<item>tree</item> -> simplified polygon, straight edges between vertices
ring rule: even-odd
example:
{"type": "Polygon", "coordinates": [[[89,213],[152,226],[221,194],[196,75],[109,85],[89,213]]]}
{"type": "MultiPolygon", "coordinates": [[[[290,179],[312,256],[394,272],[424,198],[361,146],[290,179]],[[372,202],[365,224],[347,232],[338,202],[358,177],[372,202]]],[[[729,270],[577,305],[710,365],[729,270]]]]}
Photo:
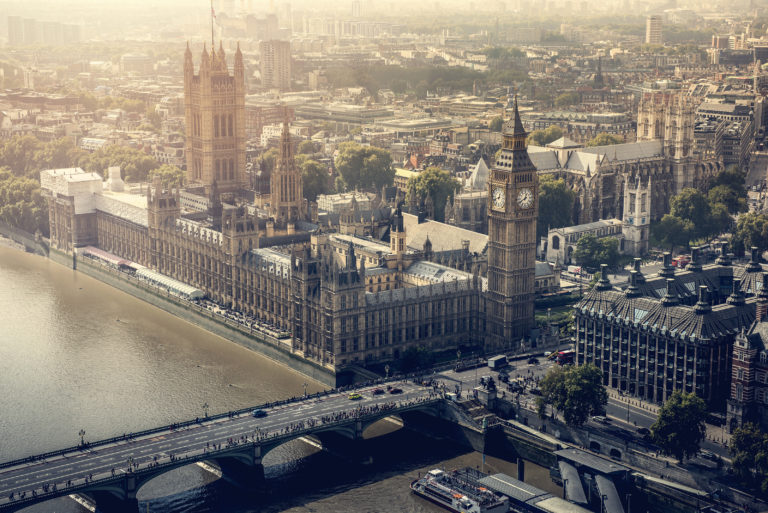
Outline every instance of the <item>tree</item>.
{"type": "Polygon", "coordinates": [[[13,227],[32,233],[40,230],[43,235],[48,235],[48,209],[46,201],[42,196],[39,183],[34,179],[16,176],[7,168],[0,167],[0,221],[13,227]]]}
{"type": "Polygon", "coordinates": [[[755,423],[746,423],[734,430],[729,445],[729,451],[732,457],[732,467],[741,480],[750,485],[758,486],[764,494],[768,492],[768,434],[764,433],[755,423]]]}
{"type": "Polygon", "coordinates": [[[611,145],[620,144],[624,142],[623,138],[619,136],[603,132],[597,135],[590,140],[586,145],[587,147],[604,146],[611,145]]]}
{"type": "Polygon", "coordinates": [[[503,119],[501,116],[497,116],[492,119],[489,124],[489,130],[493,132],[499,132],[502,130],[503,126],[503,119]]]}
{"type": "Polygon", "coordinates": [[[314,143],[310,140],[303,140],[298,146],[298,154],[315,154],[315,147],[314,143]]]}
{"type": "Polygon", "coordinates": [[[670,204],[670,214],[675,217],[688,222],[693,226],[693,230],[691,234],[692,238],[699,238],[712,234],[714,228],[711,223],[711,207],[706,196],[700,190],[692,188],[685,188],[677,195],[672,198],[670,204]]]}
{"type": "Polygon", "coordinates": [[[575,92],[569,92],[558,95],[555,99],[555,106],[559,107],[563,107],[572,105],[580,102],[580,97],[579,93],[575,92]]]}
{"type": "Polygon", "coordinates": [[[156,176],[160,176],[162,183],[166,184],[170,187],[180,187],[184,185],[185,177],[185,172],[181,169],[179,167],[168,164],[164,164],[159,167],[149,172],[148,178],[150,181],[156,176]]]}
{"type": "Polygon", "coordinates": [[[753,212],[741,214],[736,222],[736,226],[731,241],[732,249],[736,252],[740,254],[747,248],[754,246],[759,248],[762,251],[768,249],[768,214],[753,212]]]}
{"type": "Polygon", "coordinates": [[[572,213],[576,195],[575,191],[567,186],[564,179],[556,179],[550,175],[544,175],[540,177],[539,186],[539,214],[537,222],[537,234],[539,237],[546,236],[549,229],[572,225],[572,213]]]}
{"type": "Polygon", "coordinates": [[[722,185],[729,187],[737,191],[743,191],[744,198],[746,197],[745,182],[745,174],[740,170],[738,166],[732,165],[719,172],[712,180],[710,183],[710,189],[722,185]]]}
{"type": "Polygon", "coordinates": [[[304,197],[310,202],[315,201],[318,195],[323,194],[327,194],[330,190],[328,170],[326,166],[312,159],[306,159],[299,165],[302,173],[303,187],[304,197]]]}
{"type": "Polygon", "coordinates": [[[677,246],[687,246],[692,237],[694,226],[690,221],[686,221],[666,213],[661,220],[651,226],[651,234],[659,245],[663,247],[669,247],[671,251],[677,246]]]}
{"type": "Polygon", "coordinates": [[[565,422],[570,426],[582,426],[591,415],[604,414],[607,401],[607,393],[602,383],[602,373],[593,363],[581,366],[560,366],[552,368],[540,383],[541,395],[537,400],[540,414],[544,412],[547,404],[551,405],[557,410],[562,412],[565,422]]]}
{"type": "Polygon", "coordinates": [[[563,137],[563,129],[556,125],[552,125],[547,128],[542,130],[536,130],[530,133],[528,137],[528,143],[532,145],[543,146],[560,138],[563,137]]]}
{"type": "Polygon", "coordinates": [[[720,204],[724,205],[729,213],[736,214],[747,210],[747,205],[746,198],[741,195],[738,190],[730,186],[721,184],[711,188],[707,194],[708,201],[712,204],[720,204]]]}
{"type": "Polygon", "coordinates": [[[119,166],[126,181],[142,181],[146,180],[151,170],[156,169],[161,166],[153,157],[140,150],[124,146],[110,145],[101,148],[93,153],[82,156],[79,161],[79,166],[86,171],[98,173],[104,175],[110,166],[119,166]]]}
{"type": "Polygon", "coordinates": [[[679,391],[675,391],[660,408],[657,420],[650,428],[652,438],[662,449],[667,454],[673,455],[680,461],[687,457],[691,457],[697,453],[701,442],[704,438],[706,431],[705,419],[706,415],[706,405],[704,401],[693,393],[687,393],[679,391]]]}
{"type": "Polygon", "coordinates": [[[264,174],[270,175],[274,169],[278,159],[279,155],[279,150],[276,148],[271,148],[260,155],[259,159],[260,168],[264,174]]]}
{"type": "Polygon", "coordinates": [[[353,189],[357,188],[375,191],[379,191],[384,186],[393,185],[395,172],[392,166],[392,159],[389,152],[379,148],[362,146],[354,142],[344,142],[339,145],[339,154],[336,159],[335,164],[347,187],[353,189]]]}
{"type": "Polygon", "coordinates": [[[576,249],[573,254],[573,259],[581,265],[588,268],[597,268],[601,264],[606,264],[613,267],[619,263],[618,240],[613,237],[608,237],[598,238],[594,235],[589,233],[582,236],[578,241],[576,249]]]}
{"type": "Polygon", "coordinates": [[[460,187],[459,183],[448,171],[435,167],[430,167],[410,179],[407,185],[408,190],[407,195],[408,202],[414,197],[417,201],[426,200],[427,196],[431,196],[434,206],[435,219],[439,221],[443,221],[446,201],[453,196],[455,192],[460,187]]]}

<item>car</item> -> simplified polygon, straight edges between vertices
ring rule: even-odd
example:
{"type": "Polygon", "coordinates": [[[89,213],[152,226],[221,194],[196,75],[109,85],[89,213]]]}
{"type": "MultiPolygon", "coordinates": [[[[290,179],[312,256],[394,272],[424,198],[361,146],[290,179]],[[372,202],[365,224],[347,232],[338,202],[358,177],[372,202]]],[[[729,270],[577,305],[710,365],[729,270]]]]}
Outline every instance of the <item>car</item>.
{"type": "Polygon", "coordinates": [[[372,392],[373,395],[380,395],[385,393],[385,391],[381,388],[375,388],[372,392]]]}
{"type": "Polygon", "coordinates": [[[610,421],[607,417],[603,416],[593,416],[592,419],[595,422],[607,425],[610,421]]]}
{"type": "Polygon", "coordinates": [[[268,415],[266,411],[262,409],[257,409],[252,411],[252,416],[256,418],[260,418],[265,417],[268,415]]]}
{"type": "Polygon", "coordinates": [[[539,360],[535,357],[532,357],[528,359],[527,363],[531,365],[537,365],[539,364],[539,360]]]}
{"type": "Polygon", "coordinates": [[[358,393],[351,393],[348,395],[348,399],[351,400],[358,400],[362,399],[362,395],[358,393]]]}
{"type": "Polygon", "coordinates": [[[711,451],[705,450],[700,450],[699,454],[701,458],[707,459],[712,461],[716,461],[717,460],[717,456],[713,453],[711,451]]]}
{"type": "Polygon", "coordinates": [[[390,394],[399,394],[403,393],[403,390],[399,388],[391,388],[389,391],[390,394]]]}
{"type": "Polygon", "coordinates": [[[642,436],[649,436],[650,434],[650,430],[647,428],[642,427],[637,429],[637,433],[642,436]]]}

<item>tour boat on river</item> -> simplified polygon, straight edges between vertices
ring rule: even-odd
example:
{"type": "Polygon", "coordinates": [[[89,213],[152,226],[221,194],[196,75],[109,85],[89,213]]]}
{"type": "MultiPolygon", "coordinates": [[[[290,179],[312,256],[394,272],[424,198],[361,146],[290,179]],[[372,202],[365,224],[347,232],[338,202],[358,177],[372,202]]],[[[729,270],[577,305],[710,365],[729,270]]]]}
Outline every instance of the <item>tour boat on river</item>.
{"type": "Polygon", "coordinates": [[[410,486],[412,491],[420,496],[456,513],[507,513],[509,509],[508,498],[499,496],[481,485],[477,480],[487,475],[471,468],[447,472],[437,469],[430,470],[425,476],[413,481],[410,486]]]}

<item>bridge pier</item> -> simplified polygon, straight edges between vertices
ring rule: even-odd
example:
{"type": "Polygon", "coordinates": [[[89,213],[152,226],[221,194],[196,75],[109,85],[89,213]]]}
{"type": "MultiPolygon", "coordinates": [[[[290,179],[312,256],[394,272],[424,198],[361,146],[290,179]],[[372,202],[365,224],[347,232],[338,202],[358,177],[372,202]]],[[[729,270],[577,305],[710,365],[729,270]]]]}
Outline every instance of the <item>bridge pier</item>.
{"type": "Polygon", "coordinates": [[[95,503],[96,509],[96,513],[139,513],[138,501],[135,496],[130,496],[122,498],[111,492],[89,492],[83,495],[87,496],[95,503]]]}
{"type": "Polygon", "coordinates": [[[253,458],[252,462],[245,462],[239,459],[233,458],[221,458],[214,460],[222,473],[222,477],[242,488],[259,490],[265,488],[265,475],[261,457],[259,456],[253,458]]]}

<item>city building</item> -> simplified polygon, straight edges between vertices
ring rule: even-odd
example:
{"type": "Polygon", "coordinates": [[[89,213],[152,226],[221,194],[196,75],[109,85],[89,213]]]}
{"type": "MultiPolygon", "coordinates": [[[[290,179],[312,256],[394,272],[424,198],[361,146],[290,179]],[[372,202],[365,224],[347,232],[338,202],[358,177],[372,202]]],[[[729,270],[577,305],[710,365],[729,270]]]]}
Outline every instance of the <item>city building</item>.
{"type": "MultiPolygon", "coordinates": [[[[242,186],[238,168],[230,175],[230,164],[216,166],[217,161],[243,162],[245,149],[240,143],[244,128],[243,75],[242,56],[237,49],[233,77],[227,71],[223,48],[208,55],[204,48],[199,74],[195,76],[190,51],[185,54],[185,97],[189,175],[192,186],[183,191],[164,186],[157,176],[149,187],[126,186],[114,169],[110,171],[111,180],[105,185],[99,175],[75,169],[41,171],[41,184],[49,209],[51,251],[71,255],[74,260],[95,248],[110,255],[107,263],[124,262],[123,270],[135,269],[135,264],[192,287],[219,304],[245,314],[267,332],[280,335],[273,343],[292,355],[339,375],[351,366],[398,360],[407,350],[421,346],[434,353],[454,354],[458,350],[496,351],[513,347],[532,336],[536,268],[534,260],[538,193],[536,170],[527,154],[526,137],[516,105],[514,118],[504,126],[502,156],[488,175],[488,236],[403,213],[398,206],[393,215],[386,205],[371,209],[370,219],[354,215],[356,200],[339,215],[337,234],[313,222],[318,216],[316,202],[309,206],[303,197],[301,173],[295,162],[288,124],[284,122],[279,155],[270,180],[269,201],[255,207],[242,186]],[[434,247],[429,234],[436,234],[434,247]]],[[[541,270],[539,286],[550,291],[553,279],[550,267],[541,270]]]]}
{"type": "Polygon", "coordinates": [[[277,89],[281,91],[288,91],[291,87],[291,47],[289,41],[273,40],[259,42],[261,82],[264,89],[277,89]]]}
{"type": "MultiPolygon", "coordinates": [[[[768,426],[768,274],[763,274],[761,265],[757,264],[755,271],[761,274],[760,289],[757,293],[756,315],[755,322],[746,330],[742,329],[736,336],[733,348],[731,385],[726,414],[726,424],[729,433],[747,422],[754,422],[765,430],[768,426]]],[[[748,267],[753,266],[754,260],[748,267]]]]}
{"type": "Polygon", "coordinates": [[[574,308],[577,364],[592,363],[602,370],[604,384],[628,395],[659,403],[663,402],[675,391],[694,392],[715,408],[723,408],[731,388],[731,355],[736,336],[755,319],[754,279],[744,276],[736,278],[743,270],[734,268],[728,256],[724,254],[714,264],[702,265],[699,251],[694,248],[691,263],[685,271],[676,271],[668,252],[664,257],[664,266],[658,275],[645,277],[640,271],[640,259],[636,260],[625,290],[616,290],[608,280],[605,265],[601,270],[600,280],[574,308]]]}
{"type": "Polygon", "coordinates": [[[662,31],[663,19],[661,15],[649,15],[646,19],[646,28],[645,43],[651,45],[663,45],[663,40],[662,31]]]}

